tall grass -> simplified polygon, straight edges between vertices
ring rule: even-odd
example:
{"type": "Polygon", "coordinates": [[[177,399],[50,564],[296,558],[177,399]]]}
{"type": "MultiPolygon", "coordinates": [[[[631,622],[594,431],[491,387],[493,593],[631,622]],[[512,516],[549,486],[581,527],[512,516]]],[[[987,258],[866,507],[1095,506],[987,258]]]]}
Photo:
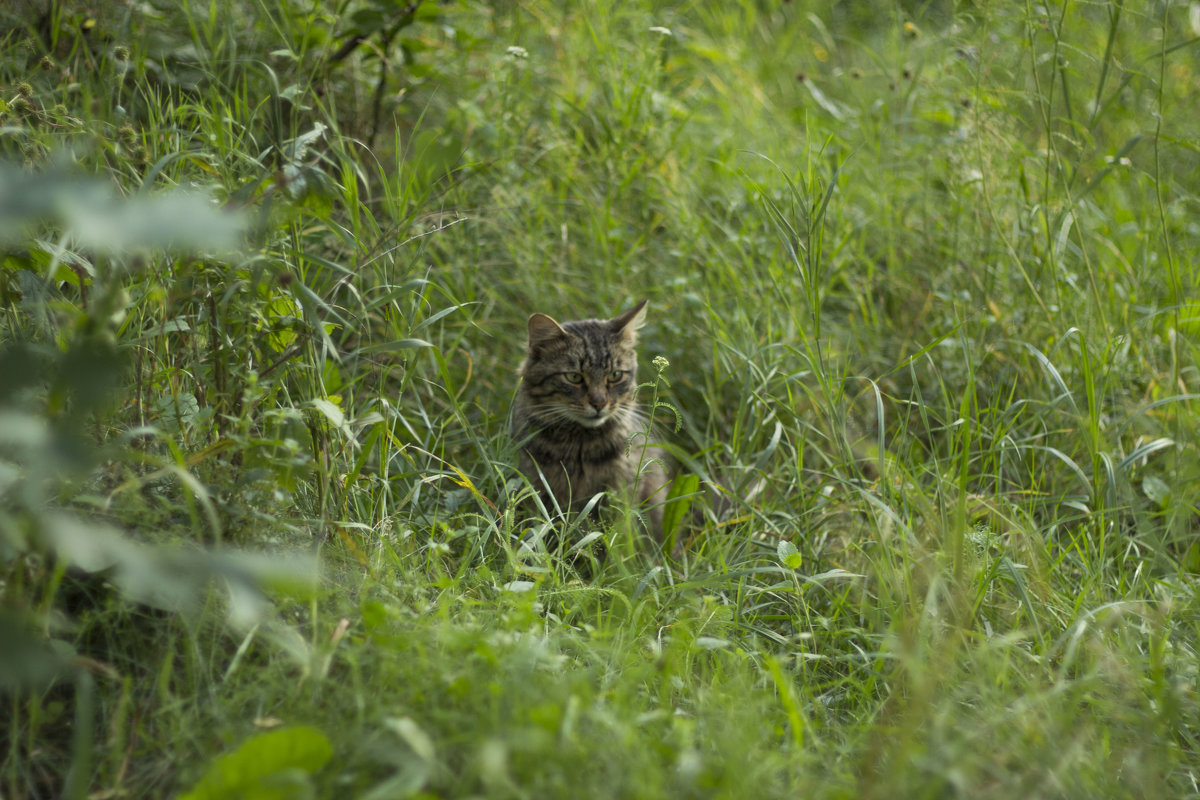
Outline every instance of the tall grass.
{"type": "Polygon", "coordinates": [[[0,228],[5,388],[0,393],[3,722],[4,796],[510,796],[1180,796],[1195,792],[1197,751],[1196,334],[1196,14],[1182,3],[932,4],[363,3],[128,8],[60,3],[39,23],[5,12],[0,94],[6,168],[0,228]],[[633,511],[578,525],[570,541],[605,539],[604,560],[545,552],[546,520],[527,509],[506,422],[528,314],[605,316],[644,296],[652,301],[641,356],[664,356],[657,430],[681,472],[702,481],[674,550],[641,541],[633,511]],[[299,552],[320,564],[320,581],[283,557],[299,552]]]}

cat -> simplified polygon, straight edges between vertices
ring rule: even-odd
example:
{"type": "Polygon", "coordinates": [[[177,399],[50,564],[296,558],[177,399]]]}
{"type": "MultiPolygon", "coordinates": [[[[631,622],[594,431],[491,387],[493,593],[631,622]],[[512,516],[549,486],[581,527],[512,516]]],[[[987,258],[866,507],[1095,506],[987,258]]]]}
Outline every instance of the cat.
{"type": "MultiPolygon", "coordinates": [[[[529,316],[527,354],[519,369],[520,383],[512,410],[512,428],[520,449],[520,471],[539,491],[547,509],[580,513],[597,493],[629,493],[642,507],[648,533],[661,543],[662,504],[666,494],[667,477],[662,449],[647,445],[645,419],[636,402],[637,376],[636,333],[645,321],[647,300],[609,320],[591,319],[559,323],[542,312],[529,316]]],[[[594,515],[603,503],[595,504],[594,515]]]]}

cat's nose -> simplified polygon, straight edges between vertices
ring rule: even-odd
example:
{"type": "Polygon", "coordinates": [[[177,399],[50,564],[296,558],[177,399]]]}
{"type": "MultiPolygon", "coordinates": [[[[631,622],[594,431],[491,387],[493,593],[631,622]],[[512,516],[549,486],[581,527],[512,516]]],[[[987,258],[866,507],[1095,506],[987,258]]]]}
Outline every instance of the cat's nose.
{"type": "Polygon", "coordinates": [[[598,412],[602,410],[606,404],[606,398],[589,397],[589,404],[598,412]]]}

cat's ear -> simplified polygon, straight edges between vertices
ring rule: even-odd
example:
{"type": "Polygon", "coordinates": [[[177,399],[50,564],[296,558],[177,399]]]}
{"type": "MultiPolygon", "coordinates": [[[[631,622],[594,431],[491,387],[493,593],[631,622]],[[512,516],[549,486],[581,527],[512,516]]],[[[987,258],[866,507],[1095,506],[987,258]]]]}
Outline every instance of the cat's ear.
{"type": "Polygon", "coordinates": [[[528,330],[529,348],[532,350],[539,346],[564,338],[568,335],[556,321],[547,315],[540,313],[534,313],[528,319],[528,330]]]}
{"type": "Polygon", "coordinates": [[[609,321],[608,326],[613,333],[631,341],[636,340],[636,331],[644,325],[648,300],[643,300],[638,305],[609,321]]]}

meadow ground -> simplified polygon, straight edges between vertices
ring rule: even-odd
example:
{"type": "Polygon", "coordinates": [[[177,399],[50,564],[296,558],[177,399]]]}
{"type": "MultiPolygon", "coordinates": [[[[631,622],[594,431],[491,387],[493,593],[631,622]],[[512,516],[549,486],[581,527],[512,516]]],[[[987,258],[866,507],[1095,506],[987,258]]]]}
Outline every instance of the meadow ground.
{"type": "Polygon", "coordinates": [[[2,797],[815,797],[1179,797],[1200,794],[1199,438],[1200,2],[1035,2],[400,2],[388,0],[235,3],[20,0],[0,13],[0,785],[2,797]],[[528,315],[607,316],[649,297],[641,348],[646,402],[679,470],[664,553],[642,538],[632,508],[574,530],[582,557],[544,552],[545,520],[526,510],[506,421],[528,315]],[[574,570],[600,536],[609,554],[582,579],[574,570]]]}

